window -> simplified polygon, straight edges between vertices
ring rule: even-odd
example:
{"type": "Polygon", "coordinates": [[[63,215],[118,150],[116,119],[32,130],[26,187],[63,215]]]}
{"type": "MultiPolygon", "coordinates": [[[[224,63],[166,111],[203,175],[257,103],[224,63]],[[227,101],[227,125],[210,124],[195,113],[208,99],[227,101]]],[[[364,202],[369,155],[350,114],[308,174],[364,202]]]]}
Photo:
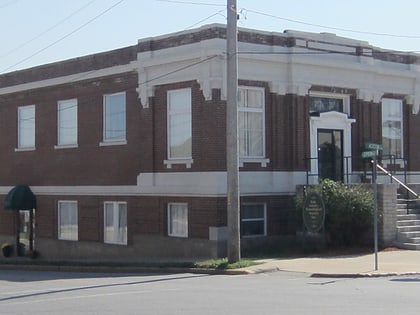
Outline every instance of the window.
{"type": "Polygon", "coordinates": [[[72,100],[58,101],[57,111],[58,129],[58,146],[69,146],[77,144],[78,131],[77,124],[77,113],[78,107],[76,98],[72,100]]]}
{"type": "Polygon", "coordinates": [[[104,207],[104,242],[114,244],[127,244],[127,204],[124,202],[105,202],[104,207]]]}
{"type": "Polygon", "coordinates": [[[328,93],[316,92],[310,92],[310,113],[323,113],[333,111],[349,114],[350,112],[350,99],[349,95],[341,94],[328,93]]]}
{"type": "Polygon", "coordinates": [[[310,112],[316,112],[321,113],[331,111],[343,112],[343,99],[332,98],[322,97],[310,97],[310,112]]]}
{"type": "Polygon", "coordinates": [[[170,203],[168,206],[168,235],[175,237],[188,237],[188,205],[184,203],[170,203]]]}
{"type": "Polygon", "coordinates": [[[168,104],[167,108],[168,114],[168,159],[190,159],[192,156],[192,129],[191,106],[191,89],[186,89],[169,91],[167,96],[168,100],[168,104]]]}
{"type": "Polygon", "coordinates": [[[58,239],[63,240],[78,240],[78,208],[77,201],[58,201],[58,239]]]}
{"type": "Polygon", "coordinates": [[[117,94],[104,95],[104,125],[103,138],[105,143],[114,142],[126,142],[126,97],[125,93],[117,93],[117,94]]]}
{"type": "Polygon", "coordinates": [[[266,229],[266,204],[243,204],[241,208],[241,233],[242,237],[264,236],[267,234],[266,229]]]}
{"type": "Polygon", "coordinates": [[[265,155],[265,129],[264,100],[264,90],[261,88],[245,88],[241,87],[238,91],[238,121],[239,143],[239,149],[240,157],[263,158],[265,155]]]}
{"type": "Polygon", "coordinates": [[[384,158],[389,158],[392,156],[396,158],[403,158],[403,129],[402,100],[392,99],[382,99],[382,139],[383,151],[382,151],[384,158]]]}
{"type": "Polygon", "coordinates": [[[28,106],[23,106],[18,108],[18,149],[31,149],[35,148],[35,105],[28,106]]]}

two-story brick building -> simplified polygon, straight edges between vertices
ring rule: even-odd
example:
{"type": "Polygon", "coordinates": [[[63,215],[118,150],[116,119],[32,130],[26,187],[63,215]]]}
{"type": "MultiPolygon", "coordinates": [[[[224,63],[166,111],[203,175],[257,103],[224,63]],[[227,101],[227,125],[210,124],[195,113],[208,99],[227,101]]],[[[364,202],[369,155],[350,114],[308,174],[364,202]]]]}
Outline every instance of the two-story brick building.
{"type": "MultiPolygon", "coordinates": [[[[36,249],[47,259],[139,260],[205,258],[226,255],[226,29],[224,25],[209,25],[197,29],[141,40],[134,46],[0,75],[0,193],[5,197],[12,188],[20,183],[29,185],[36,197],[34,240],[36,249]]],[[[295,234],[293,200],[297,185],[313,183],[325,177],[348,182],[361,182],[369,165],[360,158],[364,142],[383,143],[383,164],[401,169],[406,165],[408,182],[418,182],[416,171],[420,170],[419,130],[420,78],[419,55],[389,51],[373,47],[366,42],[325,34],[295,32],[273,33],[242,29],[238,32],[239,62],[239,89],[238,98],[241,199],[241,231],[244,245],[249,240],[268,240],[295,234]]],[[[21,240],[28,236],[29,211],[0,211],[0,242],[13,242],[20,217],[21,240]]]]}

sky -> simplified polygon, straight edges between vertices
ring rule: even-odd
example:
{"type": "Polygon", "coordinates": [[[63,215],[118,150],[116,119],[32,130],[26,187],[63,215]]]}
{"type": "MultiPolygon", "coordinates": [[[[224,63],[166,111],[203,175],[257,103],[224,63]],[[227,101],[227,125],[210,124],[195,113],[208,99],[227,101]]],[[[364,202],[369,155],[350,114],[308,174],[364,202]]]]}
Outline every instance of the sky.
{"type": "MultiPolygon", "coordinates": [[[[227,0],[44,0],[0,0],[0,74],[31,67],[133,45],[140,39],[197,28],[203,25],[215,23],[226,24],[226,8],[227,0]]],[[[238,27],[248,28],[282,33],[285,29],[319,33],[326,32],[349,38],[366,41],[377,47],[400,51],[420,52],[420,30],[419,24],[420,1],[416,0],[354,0],[350,1],[338,0],[297,0],[293,1],[273,0],[236,0],[239,14],[238,27]]]]}

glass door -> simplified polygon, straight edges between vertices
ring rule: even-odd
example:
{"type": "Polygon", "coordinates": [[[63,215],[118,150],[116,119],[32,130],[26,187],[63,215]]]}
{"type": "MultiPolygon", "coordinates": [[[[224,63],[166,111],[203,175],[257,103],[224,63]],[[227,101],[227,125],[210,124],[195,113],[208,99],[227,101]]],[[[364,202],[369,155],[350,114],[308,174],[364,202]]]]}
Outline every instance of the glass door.
{"type": "Polygon", "coordinates": [[[317,137],[318,147],[318,174],[320,179],[330,179],[336,181],[343,181],[343,130],[325,129],[318,129],[317,137]]]}

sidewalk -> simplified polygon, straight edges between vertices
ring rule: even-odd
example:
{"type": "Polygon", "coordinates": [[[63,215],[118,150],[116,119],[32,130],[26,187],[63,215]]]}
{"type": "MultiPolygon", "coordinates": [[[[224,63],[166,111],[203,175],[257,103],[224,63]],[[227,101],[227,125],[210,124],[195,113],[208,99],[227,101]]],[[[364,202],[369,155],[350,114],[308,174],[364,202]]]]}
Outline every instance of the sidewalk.
{"type": "Polygon", "coordinates": [[[259,260],[261,264],[244,269],[248,273],[259,273],[277,271],[284,271],[308,273],[315,277],[372,277],[398,275],[420,274],[420,251],[402,250],[394,250],[392,251],[384,251],[378,253],[378,270],[375,270],[375,257],[374,253],[357,255],[329,257],[312,257],[285,259],[269,259],[259,260]]]}

